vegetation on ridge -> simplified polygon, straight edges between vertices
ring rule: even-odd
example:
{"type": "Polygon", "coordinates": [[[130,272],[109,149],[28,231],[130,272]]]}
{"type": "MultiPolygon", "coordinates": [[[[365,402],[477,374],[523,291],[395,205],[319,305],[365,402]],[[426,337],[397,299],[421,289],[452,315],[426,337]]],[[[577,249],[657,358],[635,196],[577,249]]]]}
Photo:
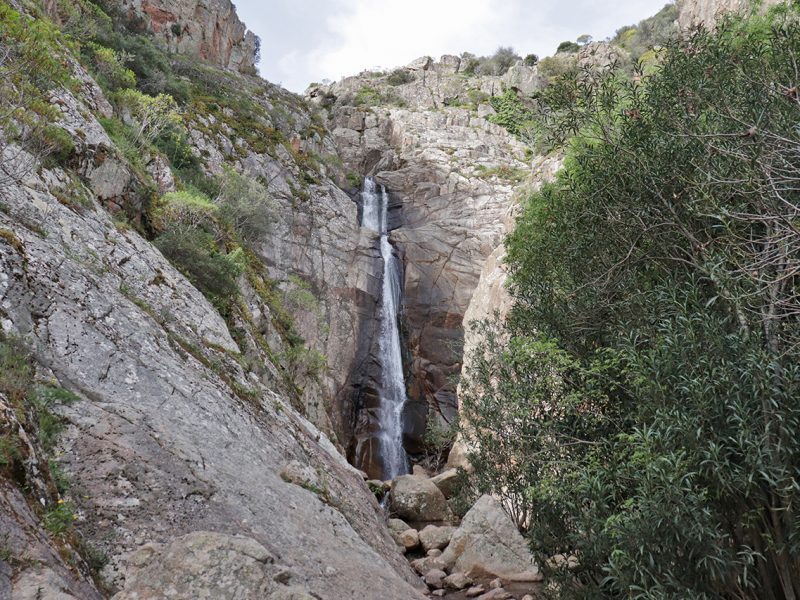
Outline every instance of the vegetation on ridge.
{"type": "Polygon", "coordinates": [[[549,139],[567,144],[567,165],[555,183],[531,195],[507,245],[516,305],[507,323],[484,324],[485,343],[474,354],[462,397],[466,436],[478,444],[472,458],[480,491],[499,493],[550,571],[560,582],[557,595],[566,598],[782,599],[800,595],[800,320],[800,241],[797,178],[800,171],[800,144],[796,62],[800,56],[800,9],[784,7],[750,20],[728,18],[712,32],[696,31],[688,39],[666,42],[657,71],[632,80],[607,71],[555,83],[550,94],[549,139]],[[578,560],[547,562],[555,554],[574,555],[578,560]]]}

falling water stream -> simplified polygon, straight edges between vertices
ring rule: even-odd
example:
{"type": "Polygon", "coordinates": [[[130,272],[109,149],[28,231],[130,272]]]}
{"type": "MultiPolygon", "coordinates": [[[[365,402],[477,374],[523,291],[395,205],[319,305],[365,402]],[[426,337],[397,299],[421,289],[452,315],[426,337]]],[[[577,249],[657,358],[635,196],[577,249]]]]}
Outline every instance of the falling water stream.
{"type": "Polygon", "coordinates": [[[407,398],[403,373],[398,317],[401,296],[400,263],[394,256],[388,236],[388,194],[382,185],[379,190],[375,180],[369,177],[365,179],[362,195],[363,212],[361,226],[380,232],[380,250],[383,261],[382,290],[379,313],[379,353],[381,376],[379,396],[380,400],[379,416],[381,453],[385,480],[408,472],[407,456],[402,443],[402,411],[407,398]]]}

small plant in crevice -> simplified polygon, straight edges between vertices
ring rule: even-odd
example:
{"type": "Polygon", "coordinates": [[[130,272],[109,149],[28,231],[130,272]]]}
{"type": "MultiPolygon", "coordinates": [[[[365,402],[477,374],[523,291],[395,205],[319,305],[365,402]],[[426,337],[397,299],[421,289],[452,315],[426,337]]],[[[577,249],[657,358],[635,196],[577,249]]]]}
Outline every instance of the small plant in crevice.
{"type": "Polygon", "coordinates": [[[46,530],[52,535],[58,537],[63,536],[71,530],[77,517],[75,514],[73,506],[69,503],[59,500],[58,503],[45,513],[43,521],[46,530]]]}

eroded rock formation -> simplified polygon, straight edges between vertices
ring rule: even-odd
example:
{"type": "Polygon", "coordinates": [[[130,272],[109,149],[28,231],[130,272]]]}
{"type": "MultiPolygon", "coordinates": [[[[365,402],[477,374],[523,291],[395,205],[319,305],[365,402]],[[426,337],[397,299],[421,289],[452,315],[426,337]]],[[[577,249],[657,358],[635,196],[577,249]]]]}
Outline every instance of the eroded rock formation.
{"type": "MultiPolygon", "coordinates": [[[[517,65],[501,77],[466,77],[459,74],[461,58],[445,56],[438,62],[424,57],[384,78],[364,74],[327,87],[310,89],[309,96],[329,109],[329,127],[348,172],[373,175],[389,189],[392,198],[391,239],[402,256],[405,273],[403,316],[408,357],[409,403],[407,407],[405,444],[410,453],[419,452],[428,419],[432,417],[446,424],[452,420],[457,410],[454,380],[461,367],[462,322],[484,264],[509,229],[514,186],[527,175],[529,165],[525,147],[502,128],[486,120],[494,112],[487,99],[511,86],[530,93],[540,82],[536,69],[517,65]],[[366,97],[376,106],[363,106],[360,100],[366,97]]],[[[374,378],[368,370],[354,374],[339,403],[356,411],[351,440],[369,434],[370,415],[361,410],[363,396],[374,378]]],[[[365,464],[365,457],[350,455],[356,464],[365,464]]],[[[372,357],[363,364],[375,363],[372,357]]]]}
{"type": "Polygon", "coordinates": [[[260,43],[255,35],[246,28],[237,15],[232,0],[107,0],[105,4],[117,8],[131,22],[151,32],[156,40],[169,51],[194,56],[220,67],[242,72],[253,72],[258,56],[260,43]]]}

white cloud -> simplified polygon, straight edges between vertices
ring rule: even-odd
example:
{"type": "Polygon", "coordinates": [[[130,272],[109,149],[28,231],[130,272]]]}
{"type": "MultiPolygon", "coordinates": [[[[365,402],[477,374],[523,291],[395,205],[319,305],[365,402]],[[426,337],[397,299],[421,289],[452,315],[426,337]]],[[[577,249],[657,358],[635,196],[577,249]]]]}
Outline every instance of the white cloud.
{"type": "Polygon", "coordinates": [[[612,5],[594,0],[272,0],[268,12],[258,0],[238,0],[239,13],[248,26],[263,39],[262,75],[293,91],[302,92],[308,83],[326,78],[335,79],[377,66],[388,68],[408,63],[416,57],[468,51],[478,54],[488,54],[501,45],[510,45],[523,54],[534,52],[542,56],[551,54],[559,42],[587,33],[601,40],[621,26],[633,23],[654,14],[667,0],[619,0],[612,5]]]}

